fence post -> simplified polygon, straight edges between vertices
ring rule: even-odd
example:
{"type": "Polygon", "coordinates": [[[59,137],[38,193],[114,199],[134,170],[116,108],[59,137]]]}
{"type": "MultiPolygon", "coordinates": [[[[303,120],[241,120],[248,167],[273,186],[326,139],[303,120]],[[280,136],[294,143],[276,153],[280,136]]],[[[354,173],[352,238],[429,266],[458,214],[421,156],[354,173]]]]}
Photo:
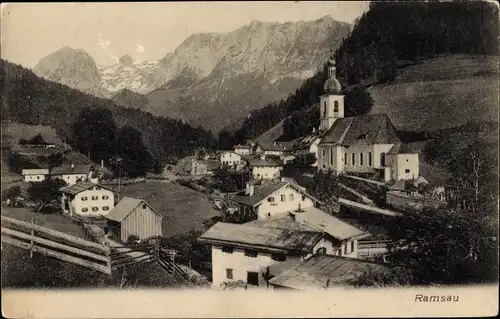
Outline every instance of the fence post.
{"type": "MultiPolygon", "coordinates": [[[[30,258],[32,258],[33,254],[33,247],[34,243],[32,239],[30,241],[30,258]]],[[[33,239],[34,233],[34,227],[31,227],[30,234],[32,237],[33,239]]],[[[31,219],[31,225],[34,226],[34,214],[31,219]]]]}

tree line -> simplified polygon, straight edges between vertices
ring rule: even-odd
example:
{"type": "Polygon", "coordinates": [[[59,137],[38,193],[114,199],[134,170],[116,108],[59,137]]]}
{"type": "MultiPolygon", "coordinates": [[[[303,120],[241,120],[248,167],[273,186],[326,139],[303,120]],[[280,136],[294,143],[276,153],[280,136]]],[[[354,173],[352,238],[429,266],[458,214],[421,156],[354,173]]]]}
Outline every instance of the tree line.
{"type": "MultiPolygon", "coordinates": [[[[373,101],[364,87],[394,80],[398,68],[426,59],[441,55],[458,54],[498,54],[498,8],[493,4],[482,1],[470,2],[372,2],[368,11],[357,20],[352,32],[335,53],[337,77],[345,89],[345,116],[362,115],[370,112],[373,101]]],[[[226,149],[237,143],[242,143],[263,133],[285,118],[291,116],[287,121],[288,131],[292,125],[295,129],[288,133],[293,137],[308,132],[316,125],[317,118],[303,112],[320,101],[319,97],[323,92],[323,85],[327,78],[326,66],[323,66],[318,72],[308,79],[292,94],[286,99],[268,104],[263,108],[254,111],[234,130],[228,128],[221,131],[218,137],[218,145],[222,148],[226,149]]]]}
{"type": "Polygon", "coordinates": [[[130,127],[141,133],[144,144],[154,159],[160,163],[166,163],[171,162],[175,159],[192,153],[196,147],[212,147],[215,141],[212,132],[207,131],[200,127],[195,128],[178,120],[153,115],[143,111],[118,105],[108,99],[98,98],[60,84],[37,77],[33,72],[19,65],[0,59],[2,88],[1,102],[2,110],[2,119],[20,123],[49,125],[55,128],[58,134],[70,145],[75,145],[75,141],[73,136],[72,125],[83,109],[108,109],[111,113],[117,127],[130,127]]]}

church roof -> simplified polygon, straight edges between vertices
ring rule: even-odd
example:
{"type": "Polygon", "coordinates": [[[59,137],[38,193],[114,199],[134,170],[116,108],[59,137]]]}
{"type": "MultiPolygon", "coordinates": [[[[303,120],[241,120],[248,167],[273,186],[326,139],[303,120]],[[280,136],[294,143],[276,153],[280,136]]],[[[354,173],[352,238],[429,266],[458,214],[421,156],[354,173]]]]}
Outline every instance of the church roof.
{"type": "Polygon", "coordinates": [[[386,144],[395,144],[400,143],[400,141],[396,134],[396,131],[392,123],[386,114],[378,114],[374,115],[367,115],[337,119],[332,126],[323,136],[319,145],[330,143],[346,146],[359,145],[386,144]]]}
{"type": "Polygon", "coordinates": [[[339,81],[334,77],[331,77],[325,82],[324,87],[324,93],[327,94],[333,94],[337,95],[342,94],[342,87],[339,81]]]}

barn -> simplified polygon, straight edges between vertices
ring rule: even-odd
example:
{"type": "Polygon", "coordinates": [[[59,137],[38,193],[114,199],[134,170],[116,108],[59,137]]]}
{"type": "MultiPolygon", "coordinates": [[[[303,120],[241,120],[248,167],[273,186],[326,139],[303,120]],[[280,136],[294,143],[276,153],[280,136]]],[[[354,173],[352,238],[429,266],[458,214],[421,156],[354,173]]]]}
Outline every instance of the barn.
{"type": "Polygon", "coordinates": [[[141,239],[146,239],[155,236],[162,236],[162,224],[163,216],[156,211],[147,203],[143,200],[134,198],[124,197],[105,217],[107,220],[108,230],[114,234],[124,242],[127,242],[130,235],[134,235],[141,239]]]}

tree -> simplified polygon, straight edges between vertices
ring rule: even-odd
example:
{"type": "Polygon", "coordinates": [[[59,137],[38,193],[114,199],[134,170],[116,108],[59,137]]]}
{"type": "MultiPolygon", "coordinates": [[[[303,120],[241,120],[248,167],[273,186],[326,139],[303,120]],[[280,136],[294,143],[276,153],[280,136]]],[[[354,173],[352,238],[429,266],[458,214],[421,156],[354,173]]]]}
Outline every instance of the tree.
{"type": "Polygon", "coordinates": [[[367,90],[362,87],[356,87],[356,88],[349,90],[345,92],[345,116],[347,117],[354,116],[358,116],[367,114],[373,108],[374,101],[370,94],[367,90]]]}
{"type": "Polygon", "coordinates": [[[2,200],[6,200],[8,199],[13,202],[16,198],[22,194],[21,187],[19,186],[14,186],[2,191],[2,200]]]}
{"type": "Polygon", "coordinates": [[[27,191],[28,195],[33,202],[35,202],[38,212],[47,207],[51,207],[56,210],[59,206],[60,194],[59,189],[67,184],[62,179],[47,179],[40,182],[34,183],[30,183],[30,186],[27,191]]]}
{"type": "MultiPolygon", "coordinates": [[[[122,158],[121,165],[122,171],[125,176],[131,177],[144,176],[153,166],[154,162],[149,152],[143,143],[141,133],[129,126],[125,126],[118,131],[116,143],[116,155],[122,158]]],[[[117,176],[120,165],[113,165],[113,170],[117,176]]]]}
{"type": "Polygon", "coordinates": [[[116,125],[110,110],[105,108],[98,107],[93,109],[89,108],[83,108],[72,126],[72,133],[75,145],[78,150],[84,154],[89,154],[90,158],[95,161],[99,161],[103,159],[108,160],[114,153],[114,147],[116,132],[116,125]]]}
{"type": "Polygon", "coordinates": [[[330,170],[326,172],[321,171],[316,173],[313,178],[312,185],[309,190],[311,194],[321,201],[323,203],[320,208],[326,212],[333,215],[338,213],[340,209],[338,202],[338,197],[339,191],[338,180],[334,173],[330,170]]]}
{"type": "Polygon", "coordinates": [[[214,187],[219,189],[223,192],[234,192],[238,190],[238,186],[233,178],[232,174],[226,166],[224,166],[224,167],[217,169],[213,176],[214,176],[214,187]]]}
{"type": "Polygon", "coordinates": [[[58,152],[59,153],[53,153],[49,155],[47,159],[47,163],[49,168],[58,167],[62,165],[63,161],[63,157],[62,153],[58,152]]]}

